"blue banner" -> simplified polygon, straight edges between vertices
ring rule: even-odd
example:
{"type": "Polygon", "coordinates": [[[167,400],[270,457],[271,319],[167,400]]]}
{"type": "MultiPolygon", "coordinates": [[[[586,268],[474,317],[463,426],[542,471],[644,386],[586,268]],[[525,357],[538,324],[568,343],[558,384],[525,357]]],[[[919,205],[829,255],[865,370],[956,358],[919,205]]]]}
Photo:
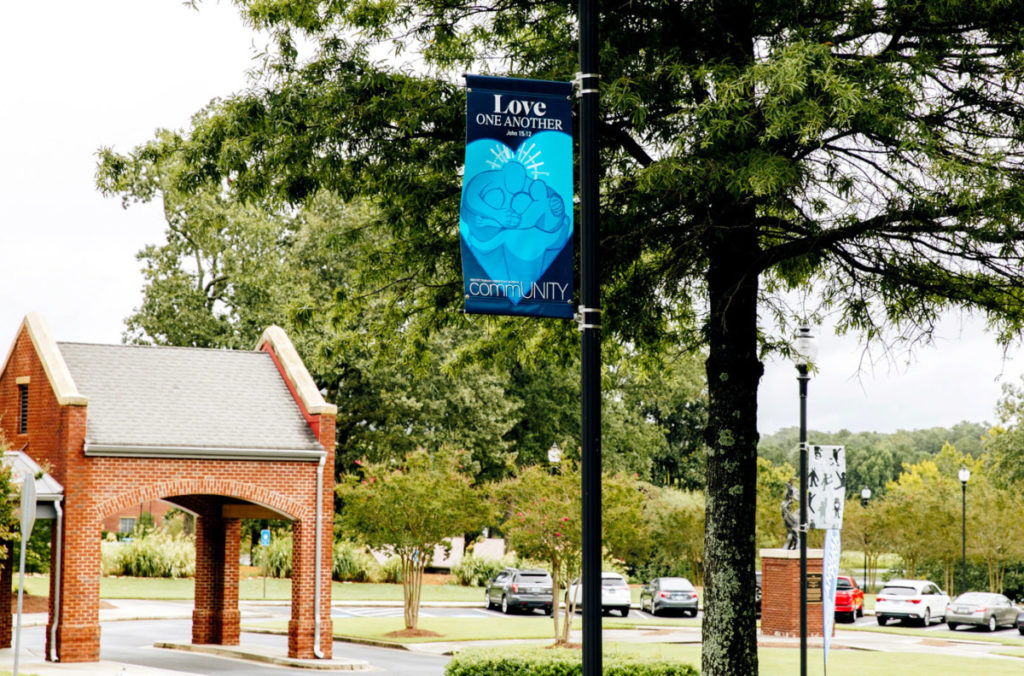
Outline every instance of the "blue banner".
{"type": "Polygon", "coordinates": [[[470,313],[573,318],[573,173],[570,83],[467,75],[467,132],[463,186],[460,213],[460,232],[464,284],[465,310],[470,313]]]}
{"type": "Polygon", "coordinates": [[[835,621],[835,599],[837,587],[841,546],[841,539],[840,530],[836,528],[828,528],[825,533],[822,579],[823,597],[823,626],[824,664],[827,671],[827,665],[831,640],[835,621]]]}

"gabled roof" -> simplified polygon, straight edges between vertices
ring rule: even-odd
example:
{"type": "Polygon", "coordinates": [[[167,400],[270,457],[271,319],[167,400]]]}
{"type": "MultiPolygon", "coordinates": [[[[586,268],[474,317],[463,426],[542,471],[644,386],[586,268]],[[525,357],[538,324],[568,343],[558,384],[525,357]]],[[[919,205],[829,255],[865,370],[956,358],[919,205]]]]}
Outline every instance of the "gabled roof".
{"type": "Polygon", "coordinates": [[[195,457],[288,457],[306,459],[324,452],[269,353],[195,348],[58,343],[58,349],[79,392],[88,399],[86,455],[111,455],[195,457]]]}

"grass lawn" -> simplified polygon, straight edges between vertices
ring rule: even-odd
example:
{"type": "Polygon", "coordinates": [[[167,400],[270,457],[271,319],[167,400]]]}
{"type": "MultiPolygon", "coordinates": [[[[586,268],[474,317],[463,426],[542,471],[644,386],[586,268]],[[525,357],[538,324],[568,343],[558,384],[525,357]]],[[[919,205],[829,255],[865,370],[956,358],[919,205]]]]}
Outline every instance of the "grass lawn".
{"type": "MultiPolygon", "coordinates": [[[[987,676],[1008,676],[1021,674],[1024,664],[1014,661],[983,658],[968,658],[920,653],[889,653],[841,650],[832,650],[829,655],[828,676],[862,676],[867,673],[876,676],[924,676],[934,674],[964,674],[982,671],[987,676]]],[[[604,647],[604,654],[626,654],[687,663],[700,668],[700,646],[680,645],[607,643],[604,647]]],[[[761,674],[770,675],[799,673],[799,651],[795,649],[777,648],[763,648],[758,651],[761,674]]],[[[824,673],[822,650],[808,650],[808,674],[815,676],[824,673]]],[[[503,648],[473,648],[471,652],[505,653],[531,650],[523,647],[503,648]]]]}
{"type": "MultiPolygon", "coordinates": [[[[100,598],[114,599],[123,598],[163,600],[190,600],[194,598],[194,580],[187,579],[113,577],[103,577],[100,583],[100,598]]],[[[345,583],[333,582],[332,587],[332,598],[336,601],[402,601],[402,586],[398,584],[345,583]]],[[[240,580],[239,595],[240,600],[291,600],[291,581],[287,579],[267,578],[247,578],[240,580]]],[[[478,587],[465,587],[447,584],[424,584],[421,595],[422,601],[459,601],[478,602],[483,605],[483,589],[478,587]]],[[[49,592],[49,575],[32,575],[25,578],[26,593],[38,596],[47,596],[49,592]]]]}

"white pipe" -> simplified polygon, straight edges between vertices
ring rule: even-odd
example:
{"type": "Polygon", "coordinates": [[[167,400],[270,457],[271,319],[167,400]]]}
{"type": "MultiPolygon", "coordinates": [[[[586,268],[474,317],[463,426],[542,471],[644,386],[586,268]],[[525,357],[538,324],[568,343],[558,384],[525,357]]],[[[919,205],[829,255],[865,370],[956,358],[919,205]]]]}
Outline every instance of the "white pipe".
{"type": "Polygon", "coordinates": [[[63,573],[62,566],[63,515],[61,500],[54,500],[53,505],[56,512],[56,535],[55,539],[56,547],[54,569],[51,574],[54,579],[54,615],[50,631],[50,662],[60,662],[57,652],[56,636],[61,616],[61,590],[63,573]]]}
{"type": "Polygon", "coordinates": [[[314,612],[315,617],[314,634],[314,645],[313,652],[316,658],[321,659],[325,657],[320,647],[321,605],[320,601],[321,591],[322,551],[323,488],[326,453],[320,456],[318,467],[316,500],[315,571],[314,612]]]}

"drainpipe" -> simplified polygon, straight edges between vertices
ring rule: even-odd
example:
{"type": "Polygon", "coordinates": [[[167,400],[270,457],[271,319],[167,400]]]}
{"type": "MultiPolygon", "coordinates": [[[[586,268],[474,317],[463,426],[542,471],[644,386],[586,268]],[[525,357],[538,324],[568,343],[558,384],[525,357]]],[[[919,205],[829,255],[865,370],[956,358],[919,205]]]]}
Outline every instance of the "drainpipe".
{"type": "Polygon", "coordinates": [[[56,534],[55,539],[56,545],[54,574],[54,616],[50,632],[50,662],[59,662],[59,657],[57,653],[56,637],[61,615],[61,591],[63,571],[62,564],[63,518],[63,512],[60,500],[55,500],[53,504],[56,512],[56,534]]]}
{"type": "Polygon", "coordinates": [[[314,645],[313,652],[316,658],[321,659],[325,657],[320,647],[321,621],[321,587],[322,553],[323,488],[326,453],[320,456],[318,466],[316,499],[315,568],[314,605],[315,622],[314,627],[314,645]]]}

